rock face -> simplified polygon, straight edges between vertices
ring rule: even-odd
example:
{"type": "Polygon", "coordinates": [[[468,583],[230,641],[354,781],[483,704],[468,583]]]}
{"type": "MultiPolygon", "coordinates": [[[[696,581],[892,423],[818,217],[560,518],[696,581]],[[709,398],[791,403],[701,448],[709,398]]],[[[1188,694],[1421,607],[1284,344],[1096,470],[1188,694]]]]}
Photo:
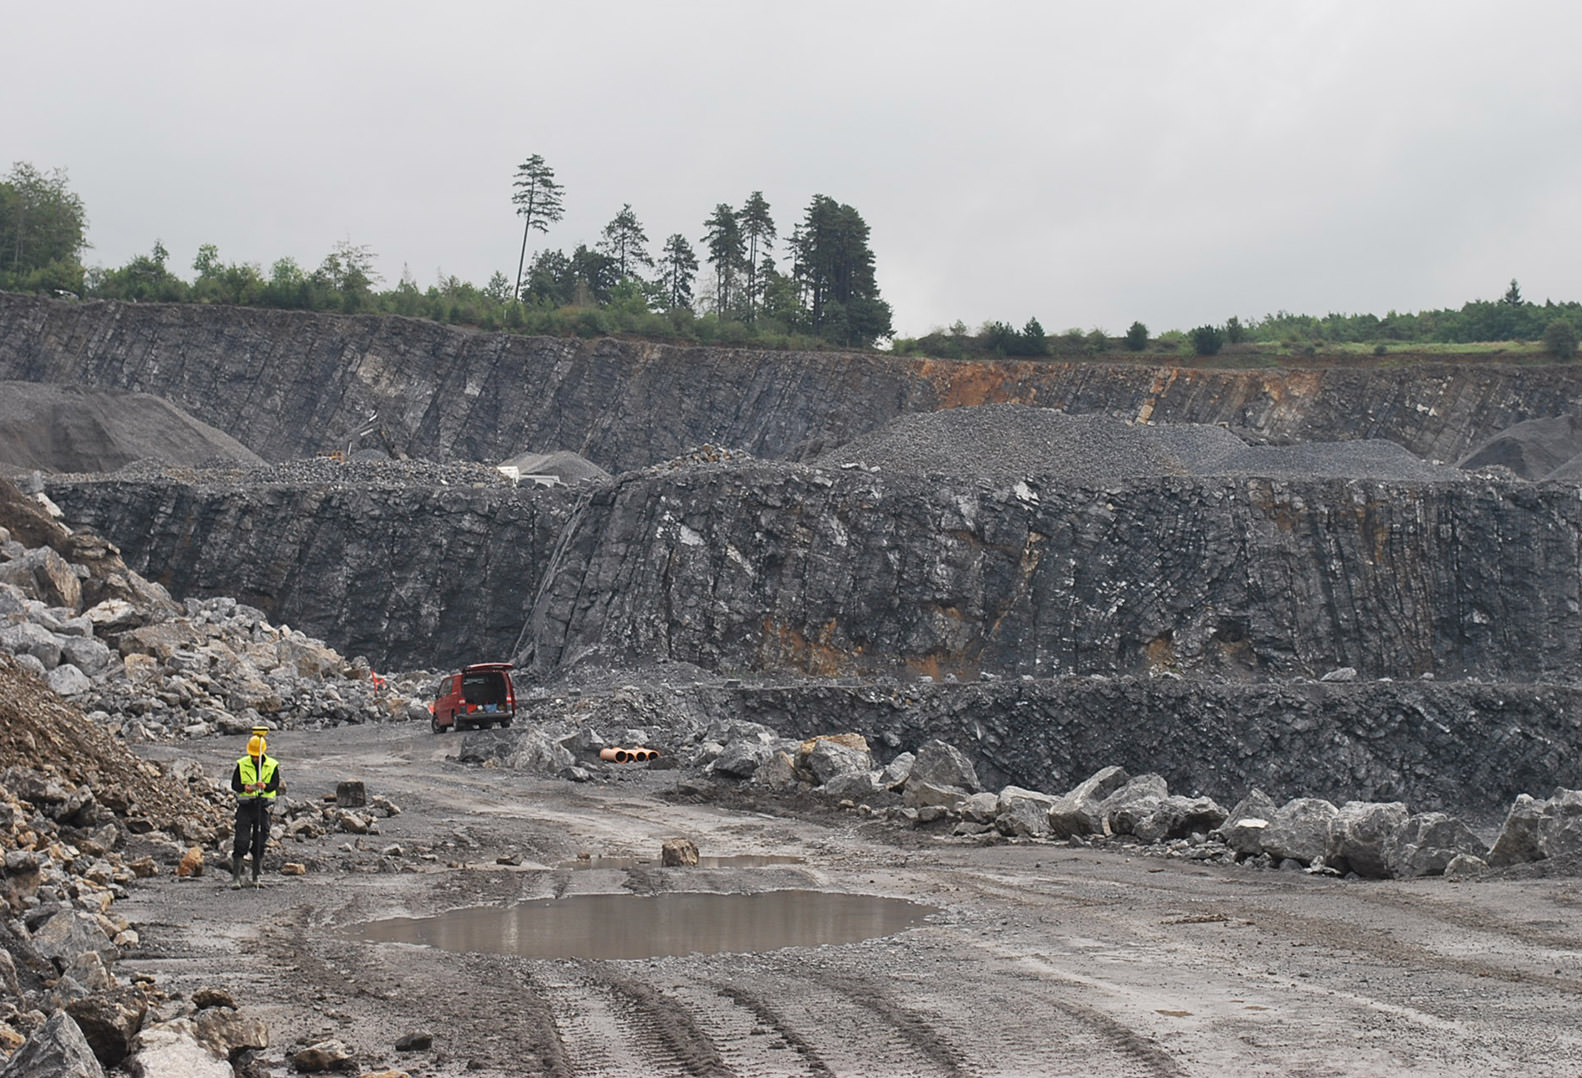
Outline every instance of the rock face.
{"type": "Polygon", "coordinates": [[[62,302],[6,293],[0,296],[0,378],[133,390],[159,395],[274,461],[342,449],[375,411],[395,449],[416,457],[500,461],[525,453],[571,450],[613,473],[668,459],[708,440],[745,449],[760,457],[804,459],[906,413],[1008,400],[1132,420],[1221,424],[1276,441],[1385,438],[1425,458],[1453,461],[1516,422],[1570,413],[1579,374],[1566,366],[1479,367],[1408,365],[1267,371],[1193,370],[1122,364],[945,361],[870,354],[751,352],[599,340],[579,341],[478,333],[392,316],[353,317],[215,306],[62,302]]]}
{"type": "Polygon", "coordinates": [[[650,470],[586,488],[377,487],[350,483],[253,488],[177,482],[51,482],[47,491],[72,519],[116,540],[129,565],[181,595],[229,595],[386,668],[427,667],[510,655],[541,677],[591,658],[610,663],[680,660],[710,669],[785,671],[817,675],[1044,676],[1155,671],[1258,677],[1320,674],[1348,666],[1365,678],[1570,678],[1582,673],[1582,654],[1570,644],[1582,631],[1582,501],[1562,486],[1168,477],[1086,489],[1030,479],[1000,484],[751,462],[650,470]]]}

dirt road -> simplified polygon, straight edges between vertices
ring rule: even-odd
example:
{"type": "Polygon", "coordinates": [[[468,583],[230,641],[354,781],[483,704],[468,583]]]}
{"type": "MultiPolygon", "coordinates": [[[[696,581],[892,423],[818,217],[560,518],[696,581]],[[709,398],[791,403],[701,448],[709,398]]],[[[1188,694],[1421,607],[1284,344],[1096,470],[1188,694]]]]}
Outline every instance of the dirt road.
{"type": "MultiPolygon", "coordinates": [[[[143,938],[119,968],[152,972],[169,992],[221,984],[271,1026],[273,1043],[253,1073],[287,1075],[292,1051],[330,1037],[352,1046],[360,1072],[397,1069],[412,1075],[911,1075],[1582,1075],[1582,881],[1575,879],[1361,882],[1140,857],[1060,844],[980,845],[918,834],[851,814],[757,812],[668,796],[676,771],[577,785],[449,762],[461,738],[409,724],[276,736],[291,795],[316,799],[351,778],[404,809],[373,834],[288,843],[281,858],[309,864],[306,877],[267,876],[262,890],[231,892],[214,873],[190,883],[162,873],[117,905],[143,938]],[[787,890],[904,899],[918,907],[884,906],[912,924],[869,939],[818,944],[819,933],[858,925],[797,921],[795,909],[820,903],[787,890]],[[448,914],[437,945],[369,941],[369,922],[448,914]],[[634,924],[653,955],[610,959],[577,954],[634,924]],[[668,837],[691,837],[711,866],[659,868],[657,851],[668,837]],[[761,948],[688,954],[691,936],[705,946],[726,919],[761,948]],[[460,910],[482,906],[501,928],[464,934],[460,910]],[[433,1033],[431,1049],[397,1052],[396,1040],[417,1030],[433,1033]],[[775,911],[773,917],[721,906],[755,893],[775,911]]],[[[211,774],[227,772],[236,746],[220,740],[197,746],[211,774]]],[[[393,935],[425,927],[404,919],[393,935]]]]}

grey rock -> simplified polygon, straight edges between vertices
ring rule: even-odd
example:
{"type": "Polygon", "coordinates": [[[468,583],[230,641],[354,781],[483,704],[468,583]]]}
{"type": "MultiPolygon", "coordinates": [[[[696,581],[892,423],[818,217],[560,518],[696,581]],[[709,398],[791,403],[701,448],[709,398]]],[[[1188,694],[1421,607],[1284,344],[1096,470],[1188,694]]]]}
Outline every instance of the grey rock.
{"type": "Polygon", "coordinates": [[[1223,824],[1228,813],[1211,798],[1170,795],[1162,800],[1145,816],[1134,825],[1133,832],[1141,842],[1151,843],[1188,837],[1193,834],[1206,834],[1223,824]]]}
{"type": "Polygon", "coordinates": [[[939,786],[953,786],[970,792],[979,792],[982,788],[975,767],[969,758],[957,748],[939,739],[931,739],[920,746],[916,752],[909,779],[939,786]]]}
{"type": "Polygon", "coordinates": [[[903,752],[894,757],[883,769],[881,775],[881,784],[890,789],[896,789],[904,785],[910,776],[915,759],[915,754],[908,752],[903,752]]]}
{"type": "Polygon", "coordinates": [[[1405,803],[1351,802],[1344,803],[1330,820],[1328,841],[1324,857],[1325,863],[1341,872],[1353,872],[1365,878],[1387,878],[1393,875],[1393,854],[1399,833],[1406,824],[1410,815],[1405,803]]]}
{"type": "Polygon", "coordinates": [[[32,935],[32,942],[39,952],[54,962],[58,968],[64,969],[81,953],[89,951],[97,952],[107,963],[113,962],[119,954],[115,945],[103,931],[95,918],[81,911],[63,910],[49,917],[32,935]]]}
{"type": "Polygon", "coordinates": [[[1292,799],[1278,809],[1261,836],[1261,843],[1263,851],[1280,860],[1291,860],[1307,865],[1324,856],[1328,849],[1330,821],[1339,813],[1337,807],[1327,800],[1309,797],[1292,799]]]}
{"type": "Polygon", "coordinates": [[[290,1059],[294,1067],[302,1073],[319,1073],[343,1069],[349,1066],[353,1059],[353,1054],[348,1046],[338,1040],[326,1040],[311,1045],[293,1054],[290,1059]]]}
{"type": "Polygon", "coordinates": [[[799,755],[797,762],[799,771],[804,770],[810,773],[816,783],[825,785],[838,776],[854,772],[867,773],[873,766],[872,755],[865,749],[858,749],[824,737],[816,738],[806,752],[799,755]]]}
{"type": "MultiPolygon", "coordinates": [[[[961,806],[961,817],[968,822],[985,824],[993,822],[1000,812],[1001,795],[986,791],[971,794],[961,806]]],[[[1040,812],[1041,817],[1047,816],[1047,803],[1040,812]]]]}
{"type": "Polygon", "coordinates": [[[1443,874],[1447,880],[1453,880],[1473,878],[1485,873],[1491,868],[1485,860],[1475,855],[1462,853],[1455,856],[1445,867],[1443,874]]]}
{"type": "Polygon", "coordinates": [[[957,812],[970,794],[962,787],[946,786],[918,780],[914,777],[907,782],[902,794],[903,806],[921,810],[925,808],[940,808],[948,812],[957,812]]]}
{"type": "Polygon", "coordinates": [[[727,744],[711,764],[710,769],[716,773],[741,778],[751,777],[757,769],[777,751],[769,740],[762,736],[735,738],[727,744]]]}
{"type": "Polygon", "coordinates": [[[996,795],[993,821],[996,830],[1003,834],[1014,837],[1044,837],[1050,833],[1050,813],[1057,799],[1049,795],[1015,786],[1006,786],[996,795]]]}
{"type": "Polygon", "coordinates": [[[1483,842],[1460,820],[1442,813],[1421,813],[1410,816],[1398,833],[1392,855],[1393,875],[1408,878],[1443,874],[1448,865],[1459,855],[1470,855],[1482,858],[1489,852],[1483,842]]]}
{"type": "Polygon", "coordinates": [[[66,608],[74,614],[82,608],[82,584],[68,561],[50,547],[39,547],[29,551],[20,558],[0,563],[0,582],[12,584],[27,596],[41,601],[49,606],[66,608]]]}
{"type": "Polygon", "coordinates": [[[831,798],[861,800],[870,799],[885,789],[879,782],[879,771],[852,770],[834,775],[820,787],[823,793],[831,798]]]}
{"type": "Polygon", "coordinates": [[[141,1028],[147,1012],[147,1004],[141,989],[127,987],[116,989],[103,989],[66,1004],[66,1011],[76,1022],[97,1059],[107,1067],[116,1067],[130,1054],[133,1040],[141,1028]]]}
{"type": "Polygon", "coordinates": [[[1107,833],[1119,835],[1133,834],[1136,824],[1153,812],[1169,796],[1167,781],[1159,774],[1149,773],[1131,778],[1126,784],[1105,797],[1097,808],[1107,833]]]}
{"type": "Polygon", "coordinates": [[[227,1058],[217,1053],[199,1040],[194,1020],[177,1019],[144,1028],[135,1039],[131,1057],[125,1066],[135,1078],[235,1078],[235,1072],[227,1058]]]}
{"type": "Polygon", "coordinates": [[[1543,819],[1539,826],[1539,841],[1546,857],[1557,857],[1582,851],[1582,791],[1561,788],[1556,790],[1547,801],[1543,819]]]}
{"type": "Polygon", "coordinates": [[[1117,766],[1108,766],[1095,773],[1064,795],[1054,800],[1049,813],[1049,829],[1052,836],[1057,838],[1091,834],[1103,834],[1106,827],[1102,806],[1105,799],[1130,781],[1130,776],[1124,769],[1117,766]]]}
{"type": "Polygon", "coordinates": [[[46,682],[53,691],[64,697],[75,697],[90,691],[93,687],[93,683],[87,675],[74,664],[64,663],[47,672],[46,682]]]}
{"type": "Polygon", "coordinates": [[[62,640],[41,626],[31,621],[0,626],[0,649],[17,656],[28,655],[42,663],[45,670],[50,670],[59,664],[62,652],[62,640]]]}
{"type": "Polygon", "coordinates": [[[78,1025],[65,1011],[57,1011],[11,1057],[0,1074],[1,1078],[104,1078],[104,1070],[78,1025]]]}

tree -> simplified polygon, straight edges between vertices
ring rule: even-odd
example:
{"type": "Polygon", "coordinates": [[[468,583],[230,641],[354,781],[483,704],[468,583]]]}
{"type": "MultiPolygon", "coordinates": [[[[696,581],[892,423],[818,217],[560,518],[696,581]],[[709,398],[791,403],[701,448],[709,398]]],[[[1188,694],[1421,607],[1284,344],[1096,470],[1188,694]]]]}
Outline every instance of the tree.
{"type": "Polygon", "coordinates": [[[59,168],[45,175],[26,162],[15,162],[10,174],[0,184],[0,287],[12,288],[80,290],[83,273],[79,254],[88,246],[84,238],[85,216],[81,199],[68,189],[66,171],[59,168]]]}
{"type": "Polygon", "coordinates": [[[524,218],[524,232],[514,296],[520,297],[522,273],[529,232],[535,229],[542,233],[547,231],[549,223],[561,220],[563,216],[562,197],[562,186],[555,182],[553,172],[540,155],[534,154],[517,167],[512,201],[517,207],[516,213],[524,218]]]}
{"type": "Polygon", "coordinates": [[[879,296],[875,275],[874,256],[868,244],[869,227],[853,207],[839,203],[825,195],[814,195],[801,226],[792,241],[796,256],[796,275],[803,288],[810,326],[817,335],[843,344],[870,345],[875,338],[891,334],[890,308],[879,296]]]}
{"type": "Polygon", "coordinates": [[[763,288],[760,272],[760,258],[767,259],[776,231],[770,212],[770,208],[761,191],[753,191],[737,216],[741,232],[746,244],[746,293],[748,322],[754,321],[756,307],[763,288]]]}
{"type": "Polygon", "coordinates": [[[1578,347],[1578,332],[1572,322],[1564,318],[1551,321],[1546,328],[1543,335],[1543,342],[1546,350],[1554,354],[1557,359],[1568,361],[1574,358],[1578,347]]]}
{"type": "Polygon", "coordinates": [[[715,268],[716,283],[715,296],[717,314],[722,318],[727,317],[731,307],[730,301],[738,271],[742,266],[745,255],[745,243],[737,214],[728,204],[720,203],[705,221],[705,243],[709,252],[709,261],[715,268]]]}
{"type": "Polygon", "coordinates": [[[1128,329],[1124,338],[1124,342],[1127,349],[1134,352],[1140,352],[1146,349],[1149,341],[1149,333],[1146,325],[1138,321],[1134,321],[1128,329]]]}
{"type": "Polygon", "coordinates": [[[1512,307],[1519,307],[1523,305],[1524,301],[1521,294],[1517,280],[1512,278],[1508,289],[1500,301],[1506,305],[1512,307]]]}
{"type": "Polygon", "coordinates": [[[1225,337],[1228,343],[1233,345],[1242,343],[1247,337],[1247,329],[1240,321],[1238,317],[1233,315],[1229,317],[1224,327],[1225,337]]]}
{"type": "Polygon", "coordinates": [[[309,280],[338,294],[339,308],[347,313],[354,313],[369,306],[373,287],[381,280],[373,265],[375,254],[368,245],[354,245],[350,240],[338,241],[309,280]]]}
{"type": "Polygon", "coordinates": [[[1200,356],[1208,356],[1218,354],[1224,343],[1224,333],[1220,327],[1209,325],[1205,325],[1192,329],[1189,334],[1195,353],[1200,356]]]}
{"type": "Polygon", "coordinates": [[[646,250],[647,237],[630,205],[625,203],[622,209],[604,229],[598,250],[612,259],[619,279],[623,280],[636,274],[636,266],[640,265],[652,268],[655,262],[646,250]]]}
{"type": "Polygon", "coordinates": [[[659,265],[664,291],[665,309],[673,311],[690,309],[692,301],[692,282],[699,265],[691,246],[680,233],[670,235],[665,241],[659,265]]]}

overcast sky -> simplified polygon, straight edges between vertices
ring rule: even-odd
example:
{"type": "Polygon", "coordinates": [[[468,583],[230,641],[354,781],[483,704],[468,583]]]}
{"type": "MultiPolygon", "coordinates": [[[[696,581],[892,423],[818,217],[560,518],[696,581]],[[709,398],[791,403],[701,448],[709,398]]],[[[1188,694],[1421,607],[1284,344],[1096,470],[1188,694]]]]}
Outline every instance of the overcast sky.
{"type": "Polygon", "coordinates": [[[1582,232],[1582,7],[1573,0],[1374,2],[934,2],[466,2],[90,2],[9,4],[0,36],[0,163],[65,169],[89,216],[87,264],[116,267],[162,240],[184,278],[201,243],[217,244],[222,261],[269,264],[288,255],[310,270],[341,240],[372,248],[387,287],[408,270],[423,288],[449,273],[481,285],[497,269],[514,278],[522,230],[509,201],[515,166],[540,153],[565,187],[566,218],[529,247],[594,245],[605,223],[630,202],[655,250],[678,231],[701,252],[704,217],[761,189],[786,236],[816,193],[853,205],[870,225],[880,287],[902,336],[993,319],[1121,333],[1135,319],[1158,331],[1284,310],[1318,314],[1421,310],[1498,297],[1514,276],[1528,299],[1582,300],[1578,253],[1582,232]]]}

